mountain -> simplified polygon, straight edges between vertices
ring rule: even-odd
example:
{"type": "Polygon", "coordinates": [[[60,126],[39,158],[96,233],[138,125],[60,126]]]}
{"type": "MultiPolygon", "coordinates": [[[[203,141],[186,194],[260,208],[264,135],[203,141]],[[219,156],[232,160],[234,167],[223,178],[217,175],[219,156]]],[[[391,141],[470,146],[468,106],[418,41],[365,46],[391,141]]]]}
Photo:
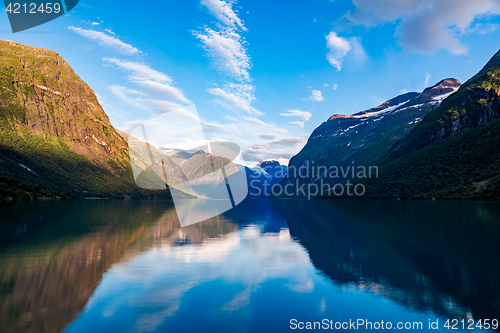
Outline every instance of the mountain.
{"type": "Polygon", "coordinates": [[[499,99],[500,75],[500,50],[485,66],[479,73],[465,83],[457,93],[451,96],[444,101],[439,109],[431,113],[407,136],[399,142],[396,148],[392,150],[390,155],[386,160],[392,160],[407,153],[419,150],[425,147],[442,141],[463,129],[477,127],[500,118],[499,99]]]}
{"type": "Polygon", "coordinates": [[[484,67],[481,71],[461,86],[459,90],[444,100],[440,107],[428,114],[410,133],[395,144],[387,155],[379,160],[380,174],[378,178],[366,181],[366,198],[424,198],[496,200],[500,198],[500,50],[484,67]]]}
{"type": "Polygon", "coordinates": [[[226,186],[226,181],[230,181],[231,185],[244,189],[246,185],[245,178],[241,172],[239,166],[235,164],[225,157],[218,156],[207,153],[198,153],[193,156],[182,164],[181,169],[189,180],[191,186],[196,193],[205,197],[220,199],[226,198],[228,194],[228,190],[226,186]]]}
{"type": "Polygon", "coordinates": [[[191,187],[196,194],[206,197],[215,198],[225,198],[227,194],[227,190],[225,186],[225,178],[229,179],[231,190],[235,185],[242,192],[246,185],[248,189],[248,195],[252,197],[260,197],[268,195],[273,187],[281,181],[286,173],[287,167],[274,160],[266,160],[253,167],[249,167],[231,162],[230,160],[224,157],[213,154],[206,153],[202,150],[185,151],[176,149],[170,151],[175,153],[172,155],[177,157],[192,155],[188,160],[177,159],[177,163],[180,163],[183,172],[190,182],[191,187]],[[225,175],[221,172],[216,172],[224,168],[225,175]]]}
{"type": "Polygon", "coordinates": [[[287,171],[287,166],[284,166],[275,160],[270,159],[262,161],[252,168],[246,167],[247,180],[249,189],[249,195],[259,197],[269,195],[275,185],[279,184],[285,176],[287,171]]]}
{"type": "Polygon", "coordinates": [[[268,174],[271,179],[270,188],[266,194],[269,194],[275,185],[280,183],[286,175],[287,171],[287,166],[281,165],[278,161],[270,159],[272,160],[265,160],[260,162],[257,166],[262,169],[268,174]]]}
{"type": "MultiPolygon", "coordinates": [[[[45,49],[32,47],[9,41],[0,40],[0,199],[11,199],[45,197],[66,197],[71,198],[100,197],[121,198],[130,196],[135,197],[152,197],[171,198],[170,191],[147,191],[136,186],[132,173],[127,144],[110,123],[95,94],[89,86],[78,77],[67,62],[55,52],[45,49]]],[[[174,195],[185,196],[182,192],[172,189],[174,195]]]]}
{"type": "Polygon", "coordinates": [[[197,154],[202,154],[206,152],[202,150],[191,150],[173,149],[163,148],[161,147],[158,149],[164,153],[178,165],[181,165],[186,161],[192,157],[197,154]]]}
{"type": "Polygon", "coordinates": [[[163,188],[165,182],[170,188],[179,190],[185,193],[193,196],[197,196],[193,189],[186,183],[188,180],[184,174],[179,164],[174,159],[167,155],[163,149],[158,149],[153,146],[141,141],[135,137],[123,132],[116,130],[129,144],[130,160],[134,175],[138,175],[135,180],[136,183],[139,187],[147,189],[156,189],[160,184],[163,188]]]}
{"type": "Polygon", "coordinates": [[[294,187],[299,184],[315,182],[323,178],[323,174],[312,174],[313,169],[317,172],[318,167],[347,166],[353,163],[358,166],[369,166],[382,157],[386,155],[392,146],[411,131],[427,114],[437,108],[446,97],[459,89],[461,83],[454,79],[445,79],[419,93],[415,92],[405,93],[387,101],[376,107],[348,116],[335,114],[314,130],[304,148],[290,160],[288,174],[281,184],[289,184],[294,187]],[[301,168],[311,169],[308,176],[304,171],[304,178],[297,173],[301,168]]]}

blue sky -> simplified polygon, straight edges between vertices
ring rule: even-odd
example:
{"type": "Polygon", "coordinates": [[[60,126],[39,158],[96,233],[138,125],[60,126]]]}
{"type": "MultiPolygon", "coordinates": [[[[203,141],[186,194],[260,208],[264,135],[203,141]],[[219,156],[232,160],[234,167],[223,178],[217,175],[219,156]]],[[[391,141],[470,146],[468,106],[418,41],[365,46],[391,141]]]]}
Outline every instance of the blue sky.
{"type": "MultiPolygon", "coordinates": [[[[333,114],[351,114],[377,105],[403,92],[420,90],[450,76],[464,82],[478,71],[500,47],[500,0],[316,0],[304,1],[216,0],[152,1],[141,4],[131,1],[116,2],[84,0],[65,16],[28,31],[12,34],[4,7],[0,12],[0,38],[54,50],[59,53],[97,94],[113,125],[122,130],[130,131],[139,121],[152,119],[159,114],[189,105],[195,106],[208,139],[230,141],[240,145],[246,164],[252,164],[266,158],[287,159],[300,150],[313,130],[333,114]]],[[[156,144],[168,146],[168,142],[163,141],[156,144]]]]}

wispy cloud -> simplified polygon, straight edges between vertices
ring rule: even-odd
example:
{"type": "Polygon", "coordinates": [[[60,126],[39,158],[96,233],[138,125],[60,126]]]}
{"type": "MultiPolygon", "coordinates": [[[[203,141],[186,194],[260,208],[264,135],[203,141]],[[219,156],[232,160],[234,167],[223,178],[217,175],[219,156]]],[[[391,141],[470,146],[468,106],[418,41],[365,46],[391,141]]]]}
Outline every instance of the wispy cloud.
{"type": "Polygon", "coordinates": [[[201,43],[216,70],[229,78],[222,88],[210,88],[206,91],[220,99],[215,100],[223,105],[242,110],[253,116],[263,115],[264,113],[251,106],[252,102],[256,100],[254,95],[255,87],[250,82],[252,81],[249,71],[252,65],[246,46],[244,39],[240,33],[247,30],[240,19],[232,8],[235,3],[234,0],[223,1],[219,0],[201,0],[201,5],[205,6],[223,25],[217,24],[216,28],[205,27],[199,31],[192,31],[193,34],[201,43]]]}
{"type": "Polygon", "coordinates": [[[245,47],[244,47],[242,38],[234,29],[228,28],[223,28],[219,31],[212,30],[211,28],[206,27],[202,32],[192,32],[202,43],[213,63],[219,72],[226,74],[239,81],[247,81],[251,78],[248,71],[251,67],[251,63],[245,47]]]}
{"type": "Polygon", "coordinates": [[[337,84],[333,84],[332,87],[333,90],[337,90],[338,89],[338,85],[337,84]]]}
{"type": "Polygon", "coordinates": [[[427,72],[425,74],[424,89],[428,87],[429,87],[429,83],[431,76],[431,74],[427,72]]]}
{"type": "Polygon", "coordinates": [[[251,115],[257,116],[264,114],[258,110],[251,106],[251,104],[255,99],[253,92],[255,88],[252,85],[243,83],[230,83],[225,84],[223,88],[210,88],[206,91],[213,95],[221,98],[235,107],[246,112],[251,115]]]}
{"type": "Polygon", "coordinates": [[[173,80],[167,75],[161,72],[155,70],[146,64],[132,61],[122,60],[114,58],[103,58],[103,62],[114,65],[123,70],[131,74],[127,77],[131,82],[140,86],[152,93],[159,93],[163,96],[169,97],[177,102],[187,104],[191,102],[186,98],[181,90],[174,86],[173,80]]]}
{"type": "Polygon", "coordinates": [[[245,121],[250,122],[257,125],[262,126],[268,126],[268,124],[264,122],[259,119],[251,117],[246,117],[248,118],[244,118],[245,121]]]}
{"type": "Polygon", "coordinates": [[[340,37],[333,31],[326,36],[327,46],[329,50],[326,56],[326,58],[331,65],[337,68],[337,71],[340,71],[342,68],[343,59],[347,53],[351,50],[351,46],[348,40],[344,38],[340,37]]]}
{"type": "Polygon", "coordinates": [[[179,109],[183,106],[180,104],[165,100],[152,99],[148,98],[138,98],[135,100],[145,106],[149,107],[155,110],[162,112],[168,112],[179,109]]]}
{"type": "Polygon", "coordinates": [[[286,113],[280,113],[281,116],[297,117],[305,121],[307,121],[312,117],[312,113],[308,112],[309,111],[293,110],[287,110],[286,113]]]}
{"type": "Polygon", "coordinates": [[[233,10],[232,7],[231,2],[226,2],[219,0],[201,0],[200,4],[206,7],[213,16],[219,20],[222,24],[233,27],[239,27],[245,31],[247,30],[244,26],[241,20],[233,10]]]}
{"type": "Polygon", "coordinates": [[[307,98],[303,100],[305,100],[313,102],[320,102],[324,100],[324,97],[322,96],[322,92],[318,90],[313,90],[311,94],[312,95],[307,98]]]}
{"type": "Polygon", "coordinates": [[[140,52],[137,48],[125,43],[117,38],[109,35],[103,32],[92,30],[88,30],[76,27],[71,26],[67,28],[85,38],[96,42],[101,45],[112,48],[117,51],[123,54],[130,55],[136,54],[140,52]]]}
{"type": "Polygon", "coordinates": [[[278,136],[277,134],[261,134],[260,133],[259,138],[266,140],[275,140],[279,137],[278,136]]]}
{"type": "Polygon", "coordinates": [[[356,65],[359,66],[363,65],[367,60],[368,58],[366,51],[363,46],[360,38],[356,37],[348,39],[350,43],[352,50],[352,52],[356,65]]]}
{"type": "Polygon", "coordinates": [[[304,127],[304,122],[296,121],[292,121],[294,122],[288,122],[288,124],[294,125],[299,127],[302,128],[304,127]]]}
{"type": "Polygon", "coordinates": [[[306,142],[307,138],[304,135],[299,137],[287,137],[265,143],[257,144],[250,146],[245,150],[243,154],[243,158],[247,161],[259,161],[271,158],[277,159],[279,158],[286,159],[290,159],[301,146],[306,142]]]}
{"type": "Polygon", "coordinates": [[[480,24],[478,23],[472,28],[468,30],[468,33],[472,33],[476,32],[479,34],[487,34],[496,31],[500,26],[500,25],[496,23],[488,24],[480,24]]]}

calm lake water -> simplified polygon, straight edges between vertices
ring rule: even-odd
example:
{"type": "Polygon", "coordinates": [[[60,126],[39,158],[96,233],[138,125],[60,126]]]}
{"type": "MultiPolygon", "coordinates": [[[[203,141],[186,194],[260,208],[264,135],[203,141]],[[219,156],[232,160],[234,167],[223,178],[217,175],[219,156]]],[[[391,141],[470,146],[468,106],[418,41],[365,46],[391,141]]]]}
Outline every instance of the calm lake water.
{"type": "Polygon", "coordinates": [[[181,228],[171,203],[164,201],[49,201],[0,204],[0,332],[275,332],[290,331],[290,320],[312,322],[326,319],[341,323],[361,319],[372,322],[410,323],[423,322],[423,330],[428,330],[428,323],[438,320],[439,330],[449,331],[444,325],[447,319],[472,320],[500,318],[500,205],[496,203],[454,202],[255,200],[247,201],[227,213],[201,223],[181,228]]]}

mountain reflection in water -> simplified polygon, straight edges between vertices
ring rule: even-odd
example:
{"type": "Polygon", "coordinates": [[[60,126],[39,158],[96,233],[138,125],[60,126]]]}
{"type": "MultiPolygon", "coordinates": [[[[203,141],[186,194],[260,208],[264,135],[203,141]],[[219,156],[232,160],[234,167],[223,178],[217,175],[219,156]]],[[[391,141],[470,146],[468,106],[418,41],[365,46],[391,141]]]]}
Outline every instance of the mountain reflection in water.
{"type": "Polygon", "coordinates": [[[229,212],[201,223],[181,228],[172,204],[167,201],[80,201],[11,203],[0,206],[3,219],[0,225],[0,314],[1,332],[84,332],[120,332],[187,331],[221,332],[288,331],[291,318],[305,321],[319,321],[325,318],[341,321],[360,318],[376,321],[422,321],[426,325],[429,319],[464,318],[500,318],[500,269],[497,258],[500,248],[500,207],[493,203],[463,202],[262,200],[256,199],[246,201],[229,212]]]}

